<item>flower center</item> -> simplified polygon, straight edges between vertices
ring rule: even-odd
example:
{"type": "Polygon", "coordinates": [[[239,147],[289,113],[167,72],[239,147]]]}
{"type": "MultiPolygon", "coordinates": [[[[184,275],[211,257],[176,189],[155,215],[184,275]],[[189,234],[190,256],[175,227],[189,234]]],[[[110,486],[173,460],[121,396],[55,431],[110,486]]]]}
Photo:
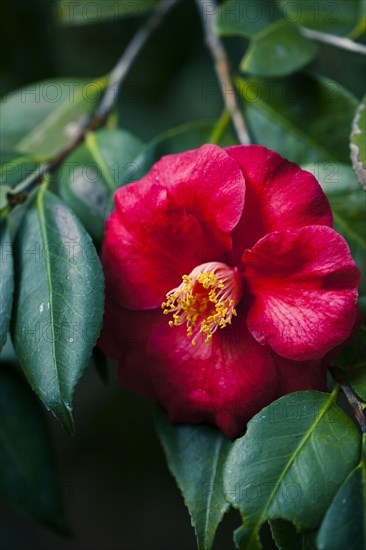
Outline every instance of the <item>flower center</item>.
{"type": "Polygon", "coordinates": [[[205,343],[209,343],[215,331],[219,328],[224,328],[231,323],[232,317],[237,315],[235,308],[241,298],[241,282],[236,268],[231,268],[222,262],[209,262],[198,266],[188,275],[183,275],[181,285],[167,293],[166,301],[162,303],[163,314],[173,313],[173,320],[169,320],[169,327],[177,326],[187,323],[187,336],[192,338],[192,345],[196,345],[196,339],[201,334],[205,339],[205,343]]]}

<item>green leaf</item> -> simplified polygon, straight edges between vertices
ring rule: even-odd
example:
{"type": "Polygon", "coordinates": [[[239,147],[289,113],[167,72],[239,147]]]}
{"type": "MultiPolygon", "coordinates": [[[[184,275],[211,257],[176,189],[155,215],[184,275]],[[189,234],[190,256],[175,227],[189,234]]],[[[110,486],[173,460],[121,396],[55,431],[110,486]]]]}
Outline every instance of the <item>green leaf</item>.
{"type": "Polygon", "coordinates": [[[76,127],[84,117],[94,109],[98,100],[107,84],[107,78],[91,81],[70,79],[42,81],[28,86],[10,94],[3,99],[0,108],[0,148],[5,149],[15,148],[17,151],[39,155],[51,156],[67,144],[74,135],[76,127]]]}
{"type": "Polygon", "coordinates": [[[317,539],[317,550],[358,550],[366,547],[366,468],[365,459],[363,456],[360,464],[351,472],[336,494],[331,505],[327,511],[321,525],[317,539]]]}
{"type": "MultiPolygon", "coordinates": [[[[348,383],[351,387],[353,391],[357,396],[360,400],[366,403],[366,360],[361,358],[358,363],[349,365],[349,367],[344,373],[348,383]]],[[[366,353],[365,338],[365,331],[360,332],[360,337],[362,340],[363,350],[359,355],[363,354],[364,358],[366,353]]]]}
{"type": "MultiPolygon", "coordinates": [[[[198,121],[181,125],[161,134],[148,143],[139,156],[135,159],[136,167],[134,178],[138,179],[147,173],[154,163],[158,161],[162,156],[186,151],[187,150],[197,148],[206,143],[210,142],[215,129],[215,125],[202,121],[198,121]]],[[[225,147],[236,143],[230,132],[226,131],[218,141],[218,145],[225,147]]]]}
{"type": "Polygon", "coordinates": [[[298,0],[295,2],[291,0],[278,0],[278,4],[282,11],[283,15],[287,21],[320,31],[338,35],[344,35],[351,32],[357,23],[359,15],[359,0],[325,0],[298,0]]]}
{"type": "Polygon", "coordinates": [[[17,375],[5,366],[1,364],[0,375],[0,473],[1,495],[2,499],[14,506],[22,512],[47,525],[65,532],[66,528],[62,498],[58,482],[53,453],[45,420],[34,395],[17,375]]]}
{"type": "Polygon", "coordinates": [[[265,0],[252,0],[248,2],[241,2],[237,0],[227,0],[218,10],[215,20],[215,26],[218,33],[222,35],[237,35],[247,37],[251,37],[279,19],[283,19],[289,23],[293,23],[324,32],[340,35],[348,34],[357,26],[360,16],[360,0],[335,0],[331,2],[327,0],[299,0],[295,2],[291,0],[277,0],[277,2],[269,2],[265,0]]]}
{"type": "Polygon", "coordinates": [[[229,0],[220,6],[215,17],[215,28],[217,33],[223,36],[237,35],[245,37],[251,37],[265,28],[270,24],[281,18],[281,13],[275,4],[266,0],[254,0],[248,3],[235,0],[229,0]]]}
{"type": "Polygon", "coordinates": [[[39,168],[43,158],[30,155],[25,155],[18,153],[14,153],[0,152],[0,184],[12,188],[34,175],[34,174],[39,168]]]}
{"type": "MultiPolygon", "coordinates": [[[[19,186],[23,189],[26,182],[34,177],[38,173],[42,166],[43,158],[30,155],[24,155],[20,153],[12,152],[8,152],[0,151],[0,211],[5,208],[9,209],[8,202],[8,194],[12,192],[17,193],[16,188],[19,186]]],[[[10,221],[14,221],[14,210],[9,218],[10,221]]]]}
{"type": "Polygon", "coordinates": [[[316,530],[335,493],[350,471],[357,463],[360,450],[360,439],[358,431],[351,419],[335,404],[336,393],[330,394],[311,391],[292,393],[282,398],[262,410],[249,422],[247,432],[243,437],[235,441],[226,462],[224,480],[227,497],[231,504],[242,513],[245,531],[241,535],[241,549],[260,549],[259,532],[262,524],[269,519],[283,519],[294,523],[297,529],[316,530]]]}
{"type": "Polygon", "coordinates": [[[15,160],[20,156],[18,152],[7,150],[0,150],[0,167],[1,169],[3,165],[15,160]]]}
{"type": "Polygon", "coordinates": [[[132,179],[136,171],[134,160],[142,148],[142,142],[127,132],[115,129],[117,130],[102,130],[98,132],[90,132],[86,137],[85,142],[72,153],[63,164],[58,174],[59,192],[64,199],[73,209],[87,230],[97,242],[101,242],[103,238],[105,220],[113,206],[113,193],[116,189],[132,179]]]}
{"type": "Polygon", "coordinates": [[[359,181],[366,191],[366,95],[358,107],[356,113],[352,126],[351,141],[351,154],[352,164],[359,181]]]}
{"type": "Polygon", "coordinates": [[[192,524],[195,529],[199,550],[211,550],[217,528],[229,506],[224,497],[223,472],[225,461],[232,443],[220,432],[212,427],[204,426],[172,425],[163,411],[158,408],[156,416],[156,429],[165,453],[169,469],[175,479],[181,491],[191,516],[192,524]]]}
{"type": "Polygon", "coordinates": [[[7,337],[11,315],[13,297],[14,281],[14,273],[12,249],[8,229],[7,220],[3,218],[0,218],[0,264],[1,268],[0,273],[0,352],[5,344],[7,337]]]}
{"type": "Polygon", "coordinates": [[[5,215],[9,208],[8,201],[8,195],[11,191],[11,187],[10,187],[6,185],[0,185],[0,216],[5,215]]]}
{"type": "Polygon", "coordinates": [[[349,162],[349,133],[357,102],[356,98],[337,83],[325,78],[306,74],[298,74],[284,79],[265,79],[253,78],[245,80],[237,78],[236,86],[244,102],[244,112],[255,142],[277,151],[291,161],[301,164],[322,160],[330,160],[336,162],[349,162]]]}
{"type": "Polygon", "coordinates": [[[301,167],[314,174],[328,197],[333,213],[335,229],[345,237],[351,249],[353,257],[361,271],[362,275],[362,281],[359,291],[361,295],[366,295],[366,227],[365,223],[366,209],[366,196],[359,184],[351,167],[349,166],[330,162],[332,163],[316,163],[304,165],[301,167]]]}
{"type": "Polygon", "coordinates": [[[317,532],[314,531],[303,533],[298,532],[292,523],[281,520],[272,520],[270,523],[271,532],[274,539],[279,550],[297,550],[301,548],[301,550],[317,550],[316,543],[316,538],[317,532]]]}
{"type": "Polygon", "coordinates": [[[91,2],[88,0],[59,0],[57,7],[57,16],[59,21],[64,24],[73,25],[83,25],[97,23],[110,20],[113,21],[123,17],[137,17],[143,15],[152,9],[156,4],[156,0],[140,0],[136,1],[126,0],[100,0],[97,2],[91,2]]]}
{"type": "Polygon", "coordinates": [[[242,60],[240,66],[241,71],[260,76],[284,76],[292,73],[298,70],[308,63],[316,56],[318,48],[315,43],[304,37],[296,26],[284,21],[280,21],[268,26],[262,31],[254,36],[247,51],[242,60]]]}
{"type": "Polygon", "coordinates": [[[14,257],[16,267],[14,317],[12,321],[12,333],[14,345],[23,370],[31,386],[68,432],[73,433],[72,404],[73,391],[87,363],[100,330],[103,311],[103,277],[100,262],[90,238],[79,222],[63,203],[41,185],[21,222],[14,245],[14,257]]]}

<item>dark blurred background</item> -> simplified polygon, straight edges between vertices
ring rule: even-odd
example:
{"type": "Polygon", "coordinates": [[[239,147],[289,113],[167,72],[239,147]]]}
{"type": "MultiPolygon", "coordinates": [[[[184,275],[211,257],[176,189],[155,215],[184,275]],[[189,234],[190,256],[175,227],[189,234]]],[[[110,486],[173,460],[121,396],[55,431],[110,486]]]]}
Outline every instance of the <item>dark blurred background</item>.
{"type": "MultiPolygon", "coordinates": [[[[74,536],[68,539],[58,536],[2,505],[0,513],[0,534],[4,550],[188,550],[196,548],[193,530],[181,497],[166,467],[164,457],[154,433],[152,417],[153,404],[115,385],[113,370],[110,385],[104,385],[91,365],[80,382],[75,398],[76,435],[71,438],[63,433],[59,425],[49,417],[67,510],[74,536]]],[[[194,0],[182,0],[152,37],[134,65],[125,84],[118,106],[119,124],[144,140],[149,140],[161,132],[179,124],[198,119],[216,120],[223,109],[219,90],[207,98],[202,94],[205,83],[216,83],[211,60],[206,50],[194,0]]],[[[84,26],[62,27],[55,19],[53,2],[44,0],[1,0],[2,44],[0,51],[1,95],[31,82],[58,77],[93,77],[105,74],[112,68],[140,24],[142,19],[127,19],[84,26]]],[[[361,98],[364,84],[358,75],[362,65],[360,57],[323,46],[320,57],[311,68],[337,80],[361,98]]],[[[215,548],[221,550],[232,548],[232,531],[241,522],[236,513],[231,512],[220,528],[215,548]]],[[[237,67],[246,45],[245,39],[228,39],[226,43],[234,66],[237,67]]]]}

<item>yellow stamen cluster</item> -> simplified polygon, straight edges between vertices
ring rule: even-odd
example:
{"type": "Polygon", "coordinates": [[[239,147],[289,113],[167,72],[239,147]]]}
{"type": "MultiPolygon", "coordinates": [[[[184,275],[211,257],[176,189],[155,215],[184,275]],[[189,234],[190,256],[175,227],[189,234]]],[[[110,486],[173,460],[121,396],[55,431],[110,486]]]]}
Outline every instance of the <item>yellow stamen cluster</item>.
{"type": "Polygon", "coordinates": [[[231,323],[232,317],[238,315],[234,307],[239,300],[239,293],[237,281],[233,280],[233,271],[224,264],[211,262],[195,268],[190,275],[183,275],[181,285],[167,294],[167,299],[162,305],[164,314],[173,314],[173,320],[169,320],[169,327],[178,326],[186,322],[187,328],[187,336],[192,338],[192,345],[196,345],[196,339],[199,334],[205,335],[205,343],[209,343],[215,331],[219,328],[224,328],[231,323]]]}

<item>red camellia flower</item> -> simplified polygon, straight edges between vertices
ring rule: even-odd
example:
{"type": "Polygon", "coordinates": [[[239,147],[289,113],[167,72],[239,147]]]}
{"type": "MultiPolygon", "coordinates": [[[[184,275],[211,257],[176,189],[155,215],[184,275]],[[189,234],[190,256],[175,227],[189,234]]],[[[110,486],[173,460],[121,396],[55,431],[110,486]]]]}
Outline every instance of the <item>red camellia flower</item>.
{"type": "Polygon", "coordinates": [[[325,388],[326,368],[321,358],[349,336],[356,317],[360,273],[351,256],[346,241],[332,229],[332,214],[327,200],[315,177],[262,146],[236,146],[223,149],[214,145],[206,145],[198,149],[163,157],[143,179],[115,191],[116,209],[108,220],[102,256],[106,280],[106,314],[100,345],[104,352],[119,361],[119,381],[124,385],[157,400],[168,412],[171,421],[189,423],[209,422],[216,425],[229,437],[238,436],[252,416],[271,401],[291,391],[325,388]]]}

